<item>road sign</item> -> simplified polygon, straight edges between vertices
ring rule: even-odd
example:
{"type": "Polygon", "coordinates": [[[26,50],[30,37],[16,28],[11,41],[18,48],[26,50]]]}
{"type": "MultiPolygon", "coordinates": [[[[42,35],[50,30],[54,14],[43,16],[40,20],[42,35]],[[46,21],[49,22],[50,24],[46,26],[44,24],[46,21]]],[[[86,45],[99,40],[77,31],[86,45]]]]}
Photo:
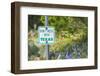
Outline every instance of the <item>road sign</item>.
{"type": "Polygon", "coordinates": [[[54,43],[54,39],[55,35],[54,37],[55,33],[54,28],[52,27],[39,27],[38,30],[39,37],[38,38],[39,44],[50,44],[54,43]]]}

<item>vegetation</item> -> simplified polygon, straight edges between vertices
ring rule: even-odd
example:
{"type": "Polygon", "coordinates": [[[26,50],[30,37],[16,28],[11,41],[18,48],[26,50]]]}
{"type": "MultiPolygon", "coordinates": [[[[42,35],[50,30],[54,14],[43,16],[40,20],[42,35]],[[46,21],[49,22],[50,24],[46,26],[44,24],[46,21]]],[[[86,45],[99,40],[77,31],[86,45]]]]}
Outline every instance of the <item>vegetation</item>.
{"type": "MultiPolygon", "coordinates": [[[[49,59],[72,59],[83,58],[87,58],[88,54],[87,53],[88,47],[87,49],[88,45],[88,18],[86,17],[80,17],[58,16],[48,16],[48,25],[54,27],[55,29],[55,40],[54,44],[49,45],[49,59]]],[[[29,15],[28,18],[28,60],[44,60],[46,59],[45,52],[45,45],[42,45],[38,44],[38,27],[41,26],[45,26],[45,16],[31,15],[29,15]]]]}

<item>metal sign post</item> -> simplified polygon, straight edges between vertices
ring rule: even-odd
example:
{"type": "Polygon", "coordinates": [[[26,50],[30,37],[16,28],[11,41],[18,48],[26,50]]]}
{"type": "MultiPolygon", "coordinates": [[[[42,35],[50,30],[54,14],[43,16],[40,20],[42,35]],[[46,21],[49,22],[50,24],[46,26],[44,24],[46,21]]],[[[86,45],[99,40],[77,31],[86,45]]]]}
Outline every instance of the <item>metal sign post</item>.
{"type": "MultiPolygon", "coordinates": [[[[47,61],[49,58],[49,48],[48,41],[46,41],[45,50],[46,54],[45,52],[46,56],[47,61]]],[[[48,16],[45,16],[45,27],[47,31],[48,29],[48,16]]]]}

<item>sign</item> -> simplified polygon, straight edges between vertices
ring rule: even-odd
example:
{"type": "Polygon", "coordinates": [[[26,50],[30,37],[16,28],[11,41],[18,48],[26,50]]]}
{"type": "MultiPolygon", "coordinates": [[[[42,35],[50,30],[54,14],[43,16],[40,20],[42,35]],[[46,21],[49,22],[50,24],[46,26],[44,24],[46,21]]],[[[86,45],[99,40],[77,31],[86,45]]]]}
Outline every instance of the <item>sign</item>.
{"type": "Polygon", "coordinates": [[[54,36],[55,32],[53,27],[39,27],[38,30],[39,37],[38,38],[39,44],[50,44],[54,43],[54,36]]]}

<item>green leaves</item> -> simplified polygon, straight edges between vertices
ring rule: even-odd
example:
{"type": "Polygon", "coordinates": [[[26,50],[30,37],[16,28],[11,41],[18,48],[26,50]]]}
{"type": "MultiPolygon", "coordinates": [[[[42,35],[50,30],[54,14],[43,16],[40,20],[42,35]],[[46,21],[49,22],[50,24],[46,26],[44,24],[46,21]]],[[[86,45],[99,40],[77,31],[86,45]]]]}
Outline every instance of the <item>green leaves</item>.
{"type": "MultiPolygon", "coordinates": [[[[58,58],[65,59],[66,57],[66,55],[70,53],[71,57],[72,56],[71,58],[86,58],[88,54],[87,53],[88,47],[87,49],[88,45],[88,42],[87,44],[88,38],[88,18],[86,17],[79,17],[63,16],[48,16],[48,26],[51,26],[55,28],[55,40],[54,44],[50,45],[49,49],[50,53],[51,53],[55,54],[49,59],[54,59],[58,58]],[[59,53],[59,58],[58,56],[59,53]],[[73,47],[74,45],[74,49],[73,47]]],[[[29,54],[30,58],[31,56],[33,57],[41,55],[40,56],[40,60],[42,57],[42,60],[45,59],[44,56],[45,49],[45,45],[40,45],[37,43],[38,35],[38,30],[37,30],[39,26],[45,26],[45,16],[33,15],[29,15],[28,20],[28,32],[29,34],[31,30],[32,30],[34,34],[34,36],[29,35],[28,37],[29,41],[28,44],[32,44],[30,45],[29,46],[29,54]],[[31,54],[30,55],[31,48],[32,50],[31,54]],[[38,50],[37,52],[35,51],[38,50]],[[31,46],[33,47],[30,47],[31,46]],[[37,50],[34,50],[35,49],[37,50]]],[[[34,61],[34,58],[33,59],[34,61]]]]}

